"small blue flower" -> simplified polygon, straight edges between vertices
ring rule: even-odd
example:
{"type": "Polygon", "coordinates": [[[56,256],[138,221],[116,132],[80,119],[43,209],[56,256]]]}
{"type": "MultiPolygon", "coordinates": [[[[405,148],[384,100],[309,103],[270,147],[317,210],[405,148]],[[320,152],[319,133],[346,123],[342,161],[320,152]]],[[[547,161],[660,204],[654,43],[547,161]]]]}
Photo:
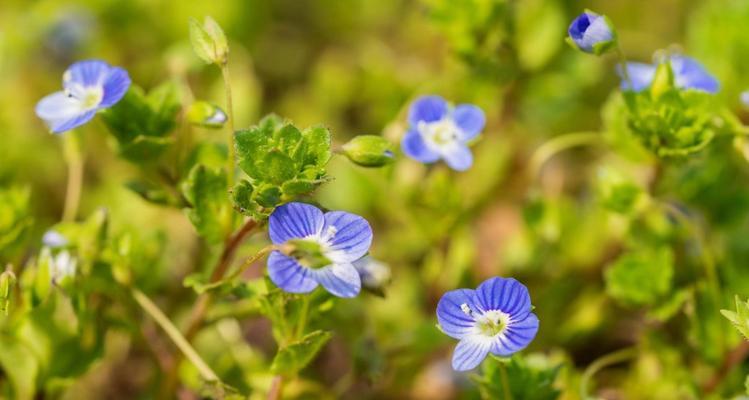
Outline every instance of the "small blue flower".
{"type": "Polygon", "coordinates": [[[599,55],[612,48],[616,41],[616,35],[612,26],[606,17],[595,13],[591,11],[585,11],[576,18],[571,24],[568,29],[569,41],[576,47],[584,52],[599,55]]]}
{"type": "Polygon", "coordinates": [[[109,66],[106,62],[94,60],[76,62],[67,69],[63,76],[63,91],[56,92],[43,98],[37,103],[35,111],[38,116],[43,119],[53,133],[62,133],[84,124],[93,118],[97,111],[113,106],[125,95],[131,83],[129,75],[123,68],[109,66]]]}
{"type": "Polygon", "coordinates": [[[458,371],[468,371],[478,366],[489,353],[499,356],[509,356],[527,347],[534,338],[539,328],[539,321],[535,314],[531,313],[532,308],[529,294],[526,287],[514,279],[495,277],[482,282],[476,290],[464,289],[453,290],[442,296],[437,307],[437,315],[440,327],[443,332],[459,341],[452,358],[452,367],[458,371]]]}
{"type": "MultiPolygon", "coordinates": [[[[692,58],[680,55],[673,55],[668,58],[674,77],[674,83],[676,87],[682,90],[692,89],[714,94],[718,92],[720,87],[719,83],[699,62],[692,58]]],[[[624,78],[621,67],[617,66],[617,72],[621,79],[621,90],[628,91],[640,92],[649,88],[654,79],[656,72],[659,63],[649,64],[631,62],[626,64],[627,71],[631,84],[624,78]]]]}
{"type": "Polygon", "coordinates": [[[272,281],[283,290],[293,293],[308,293],[320,285],[334,295],[341,297],[355,297],[361,290],[361,279],[353,263],[366,255],[370,247],[373,235],[369,223],[362,217],[342,211],[335,211],[324,213],[316,207],[307,204],[294,202],[283,205],[275,209],[269,219],[269,232],[271,240],[279,250],[274,250],[270,255],[267,262],[269,275],[272,281]]]}
{"type": "Polygon", "coordinates": [[[442,158],[453,170],[464,171],[471,167],[473,160],[473,156],[467,145],[469,141],[479,135],[485,124],[485,116],[483,111],[476,106],[468,104],[461,104],[451,108],[441,96],[425,96],[418,99],[410,106],[408,121],[410,126],[409,130],[402,140],[401,145],[403,152],[411,158],[424,163],[433,163],[442,158]]]}

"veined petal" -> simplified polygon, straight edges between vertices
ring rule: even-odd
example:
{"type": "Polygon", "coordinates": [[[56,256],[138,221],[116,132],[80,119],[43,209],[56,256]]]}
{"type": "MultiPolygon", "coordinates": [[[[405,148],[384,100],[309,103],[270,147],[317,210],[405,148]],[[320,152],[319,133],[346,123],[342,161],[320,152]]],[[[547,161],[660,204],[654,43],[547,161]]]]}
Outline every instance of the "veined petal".
{"type": "Polygon", "coordinates": [[[465,144],[455,143],[453,145],[445,149],[442,155],[443,158],[450,168],[457,171],[464,171],[470,168],[473,163],[473,157],[471,151],[465,144]]]}
{"type": "Polygon", "coordinates": [[[341,211],[335,211],[324,214],[325,225],[321,232],[323,236],[329,235],[327,256],[336,263],[351,263],[361,258],[368,252],[372,242],[373,235],[372,230],[367,220],[357,215],[341,211]]]}
{"type": "Polygon", "coordinates": [[[402,151],[409,157],[417,161],[424,163],[433,163],[440,159],[440,154],[428,147],[420,133],[414,129],[412,129],[406,133],[402,140],[401,145],[402,151]]]}
{"type": "Polygon", "coordinates": [[[535,314],[529,313],[522,321],[512,321],[501,335],[500,334],[495,338],[490,351],[495,355],[508,356],[521,350],[528,346],[536,336],[539,328],[539,320],[535,314]]]}
{"type": "Polygon", "coordinates": [[[269,256],[267,262],[268,272],[271,280],[280,288],[287,292],[294,293],[308,293],[315,289],[318,285],[317,281],[313,278],[311,270],[302,266],[292,258],[284,255],[277,251],[273,251],[269,256]]]}
{"type": "Polygon", "coordinates": [[[361,280],[357,271],[353,265],[348,262],[343,264],[335,264],[315,270],[310,270],[313,274],[315,280],[332,294],[339,297],[348,298],[354,297],[359,294],[361,287],[361,280]]]}
{"type": "Polygon", "coordinates": [[[467,371],[475,368],[484,360],[492,346],[492,342],[491,338],[485,337],[478,335],[471,335],[460,340],[453,353],[452,364],[454,370],[459,371],[467,371]]]}
{"type": "Polygon", "coordinates": [[[274,244],[282,244],[291,239],[300,239],[312,235],[316,235],[320,233],[323,227],[324,223],[323,213],[316,207],[305,203],[291,202],[278,207],[274,210],[269,219],[269,233],[271,240],[274,244]]]}
{"type": "Polygon", "coordinates": [[[454,122],[460,129],[462,134],[460,138],[463,141],[467,141],[477,136],[483,129],[486,121],[484,112],[477,106],[469,104],[463,104],[456,106],[452,113],[452,118],[454,122]]]}
{"type": "Polygon", "coordinates": [[[412,103],[409,112],[408,121],[411,127],[416,127],[419,122],[433,122],[441,119],[446,116],[449,110],[449,104],[440,96],[433,95],[431,96],[424,96],[417,99],[412,103]]]}
{"type": "Polygon", "coordinates": [[[127,71],[119,67],[111,67],[109,73],[103,83],[103,95],[102,100],[99,106],[102,107],[109,107],[117,103],[125,95],[131,84],[131,80],[127,71]]]}
{"type": "Polygon", "coordinates": [[[476,298],[478,303],[486,310],[498,310],[509,315],[511,320],[524,320],[531,310],[531,302],[529,292],[525,286],[513,278],[505,278],[495,277],[487,280],[480,284],[476,290],[476,298]]]}
{"type": "Polygon", "coordinates": [[[457,289],[444,294],[438,303],[436,312],[439,325],[446,334],[456,339],[461,339],[474,332],[475,320],[474,316],[484,312],[481,308],[477,306],[475,299],[475,291],[468,289],[457,289]]]}
{"type": "Polygon", "coordinates": [[[626,68],[631,84],[626,78],[622,70],[621,66],[617,65],[616,70],[621,80],[620,86],[622,90],[638,92],[645,90],[650,86],[655,76],[656,70],[656,66],[648,64],[636,62],[626,62],[626,68]]]}
{"type": "Polygon", "coordinates": [[[694,59],[689,57],[676,55],[670,58],[671,66],[673,71],[676,86],[682,89],[692,89],[701,90],[710,93],[718,93],[720,84],[699,62],[694,59]]]}
{"type": "Polygon", "coordinates": [[[605,18],[599,15],[589,15],[590,23],[584,33],[580,45],[585,51],[592,51],[594,46],[599,43],[607,42],[613,40],[613,33],[605,18]]]}
{"type": "Polygon", "coordinates": [[[87,60],[74,63],[66,70],[63,76],[63,85],[66,90],[70,90],[78,85],[85,87],[89,87],[96,86],[101,87],[109,76],[111,67],[108,63],[98,60],[87,60]]]}
{"type": "Polygon", "coordinates": [[[38,102],[35,109],[36,114],[47,124],[52,132],[57,133],[61,133],[81,125],[93,118],[96,110],[84,110],[81,103],[76,99],[68,96],[63,92],[56,92],[45,97],[38,102]]]}

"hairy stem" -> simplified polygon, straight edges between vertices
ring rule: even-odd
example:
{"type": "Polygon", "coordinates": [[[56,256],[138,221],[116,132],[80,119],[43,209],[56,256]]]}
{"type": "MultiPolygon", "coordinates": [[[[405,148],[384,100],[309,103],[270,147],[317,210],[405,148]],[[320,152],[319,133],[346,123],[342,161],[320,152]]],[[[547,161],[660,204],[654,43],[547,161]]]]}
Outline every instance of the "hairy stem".
{"type": "Polygon", "coordinates": [[[72,221],[76,218],[78,210],[83,182],[84,164],[80,142],[76,132],[72,131],[64,135],[64,155],[68,168],[67,185],[62,220],[67,222],[72,221]]]}
{"type": "Polygon", "coordinates": [[[153,319],[165,332],[184,355],[196,368],[204,380],[214,382],[220,381],[217,374],[208,366],[177,328],[161,310],[143,293],[137,289],[132,289],[132,295],[134,299],[143,309],[146,313],[150,315],[153,319]]]}

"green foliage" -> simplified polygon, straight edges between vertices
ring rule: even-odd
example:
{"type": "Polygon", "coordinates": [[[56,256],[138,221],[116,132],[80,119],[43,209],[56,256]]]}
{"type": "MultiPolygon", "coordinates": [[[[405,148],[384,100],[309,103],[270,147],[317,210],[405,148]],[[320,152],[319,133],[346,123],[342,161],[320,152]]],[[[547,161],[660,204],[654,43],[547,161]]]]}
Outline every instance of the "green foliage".
{"type": "Polygon", "coordinates": [[[625,176],[621,172],[611,168],[602,168],[598,171],[597,178],[597,190],[600,201],[603,206],[611,211],[622,214],[629,214],[634,211],[638,203],[644,196],[643,189],[630,179],[625,176]]]}
{"type": "Polygon", "coordinates": [[[516,356],[509,359],[499,359],[491,356],[483,363],[483,375],[474,379],[478,385],[482,398],[486,399],[507,400],[519,399],[526,400],[554,400],[560,397],[560,392],[554,385],[562,365],[553,366],[546,360],[539,357],[524,359],[516,356]]]}
{"type": "Polygon", "coordinates": [[[192,17],[189,21],[190,38],[193,49],[200,59],[209,64],[214,64],[221,65],[226,64],[229,50],[227,39],[223,31],[216,21],[209,16],[206,16],[202,25],[192,17]]]}
{"type": "Polygon", "coordinates": [[[385,139],[379,136],[369,135],[361,135],[354,138],[342,146],[342,153],[351,161],[358,165],[366,167],[380,167],[393,162],[394,155],[391,148],[391,144],[385,139]]]}
{"type": "Polygon", "coordinates": [[[292,124],[271,114],[250,129],[237,131],[235,137],[239,166],[250,178],[239,183],[233,190],[233,196],[237,209],[252,216],[261,216],[285,200],[309,193],[326,180],[325,168],[331,156],[331,137],[327,129],[320,127],[312,127],[301,131],[292,124]]]}
{"type": "Polygon", "coordinates": [[[116,105],[102,113],[102,118],[117,143],[117,152],[124,158],[134,163],[153,162],[169,148],[174,140],[169,134],[176,127],[176,118],[180,108],[179,98],[176,85],[172,82],[166,82],[150,91],[147,95],[138,86],[132,86],[123,98],[116,105]]]}
{"type": "Polygon", "coordinates": [[[273,373],[280,374],[286,376],[293,376],[308,365],[322,348],[331,338],[331,333],[324,331],[315,331],[305,335],[300,339],[287,344],[281,347],[273,360],[270,368],[273,373]]]}
{"type": "Polygon", "coordinates": [[[658,248],[639,248],[628,251],[622,255],[608,267],[605,273],[606,289],[607,293],[617,300],[625,304],[636,305],[652,305],[668,293],[671,287],[674,270],[672,251],[666,247],[658,248]]]}
{"type": "Polygon", "coordinates": [[[31,227],[33,222],[30,211],[30,200],[31,192],[29,188],[16,187],[13,186],[0,189],[0,263],[7,259],[18,247],[22,245],[26,235],[31,227]]]}
{"type": "Polygon", "coordinates": [[[749,301],[743,302],[738,295],[735,298],[736,311],[725,310],[721,310],[721,312],[747,340],[749,340],[749,301]]]}
{"type": "Polygon", "coordinates": [[[183,194],[192,207],[185,210],[188,217],[195,227],[198,233],[210,243],[219,243],[224,239],[227,229],[226,225],[231,214],[231,207],[227,190],[227,178],[224,170],[209,168],[203,165],[196,165],[190,172],[189,176],[182,186],[183,194]]]}

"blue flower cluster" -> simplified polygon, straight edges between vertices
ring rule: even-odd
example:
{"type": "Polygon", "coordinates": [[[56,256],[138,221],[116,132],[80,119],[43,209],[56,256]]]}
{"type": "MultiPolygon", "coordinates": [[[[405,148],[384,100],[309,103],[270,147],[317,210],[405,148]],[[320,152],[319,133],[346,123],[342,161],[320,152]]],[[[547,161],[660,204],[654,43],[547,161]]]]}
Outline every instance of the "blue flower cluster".
{"type": "Polygon", "coordinates": [[[640,92],[649,88],[654,80],[657,68],[662,63],[669,63],[674,76],[674,83],[677,88],[684,90],[691,89],[703,91],[709,93],[717,93],[720,87],[719,83],[696,59],[681,55],[672,55],[652,64],[633,62],[626,63],[626,69],[629,80],[626,79],[621,67],[617,67],[617,72],[621,79],[621,89],[627,91],[640,92]]]}

